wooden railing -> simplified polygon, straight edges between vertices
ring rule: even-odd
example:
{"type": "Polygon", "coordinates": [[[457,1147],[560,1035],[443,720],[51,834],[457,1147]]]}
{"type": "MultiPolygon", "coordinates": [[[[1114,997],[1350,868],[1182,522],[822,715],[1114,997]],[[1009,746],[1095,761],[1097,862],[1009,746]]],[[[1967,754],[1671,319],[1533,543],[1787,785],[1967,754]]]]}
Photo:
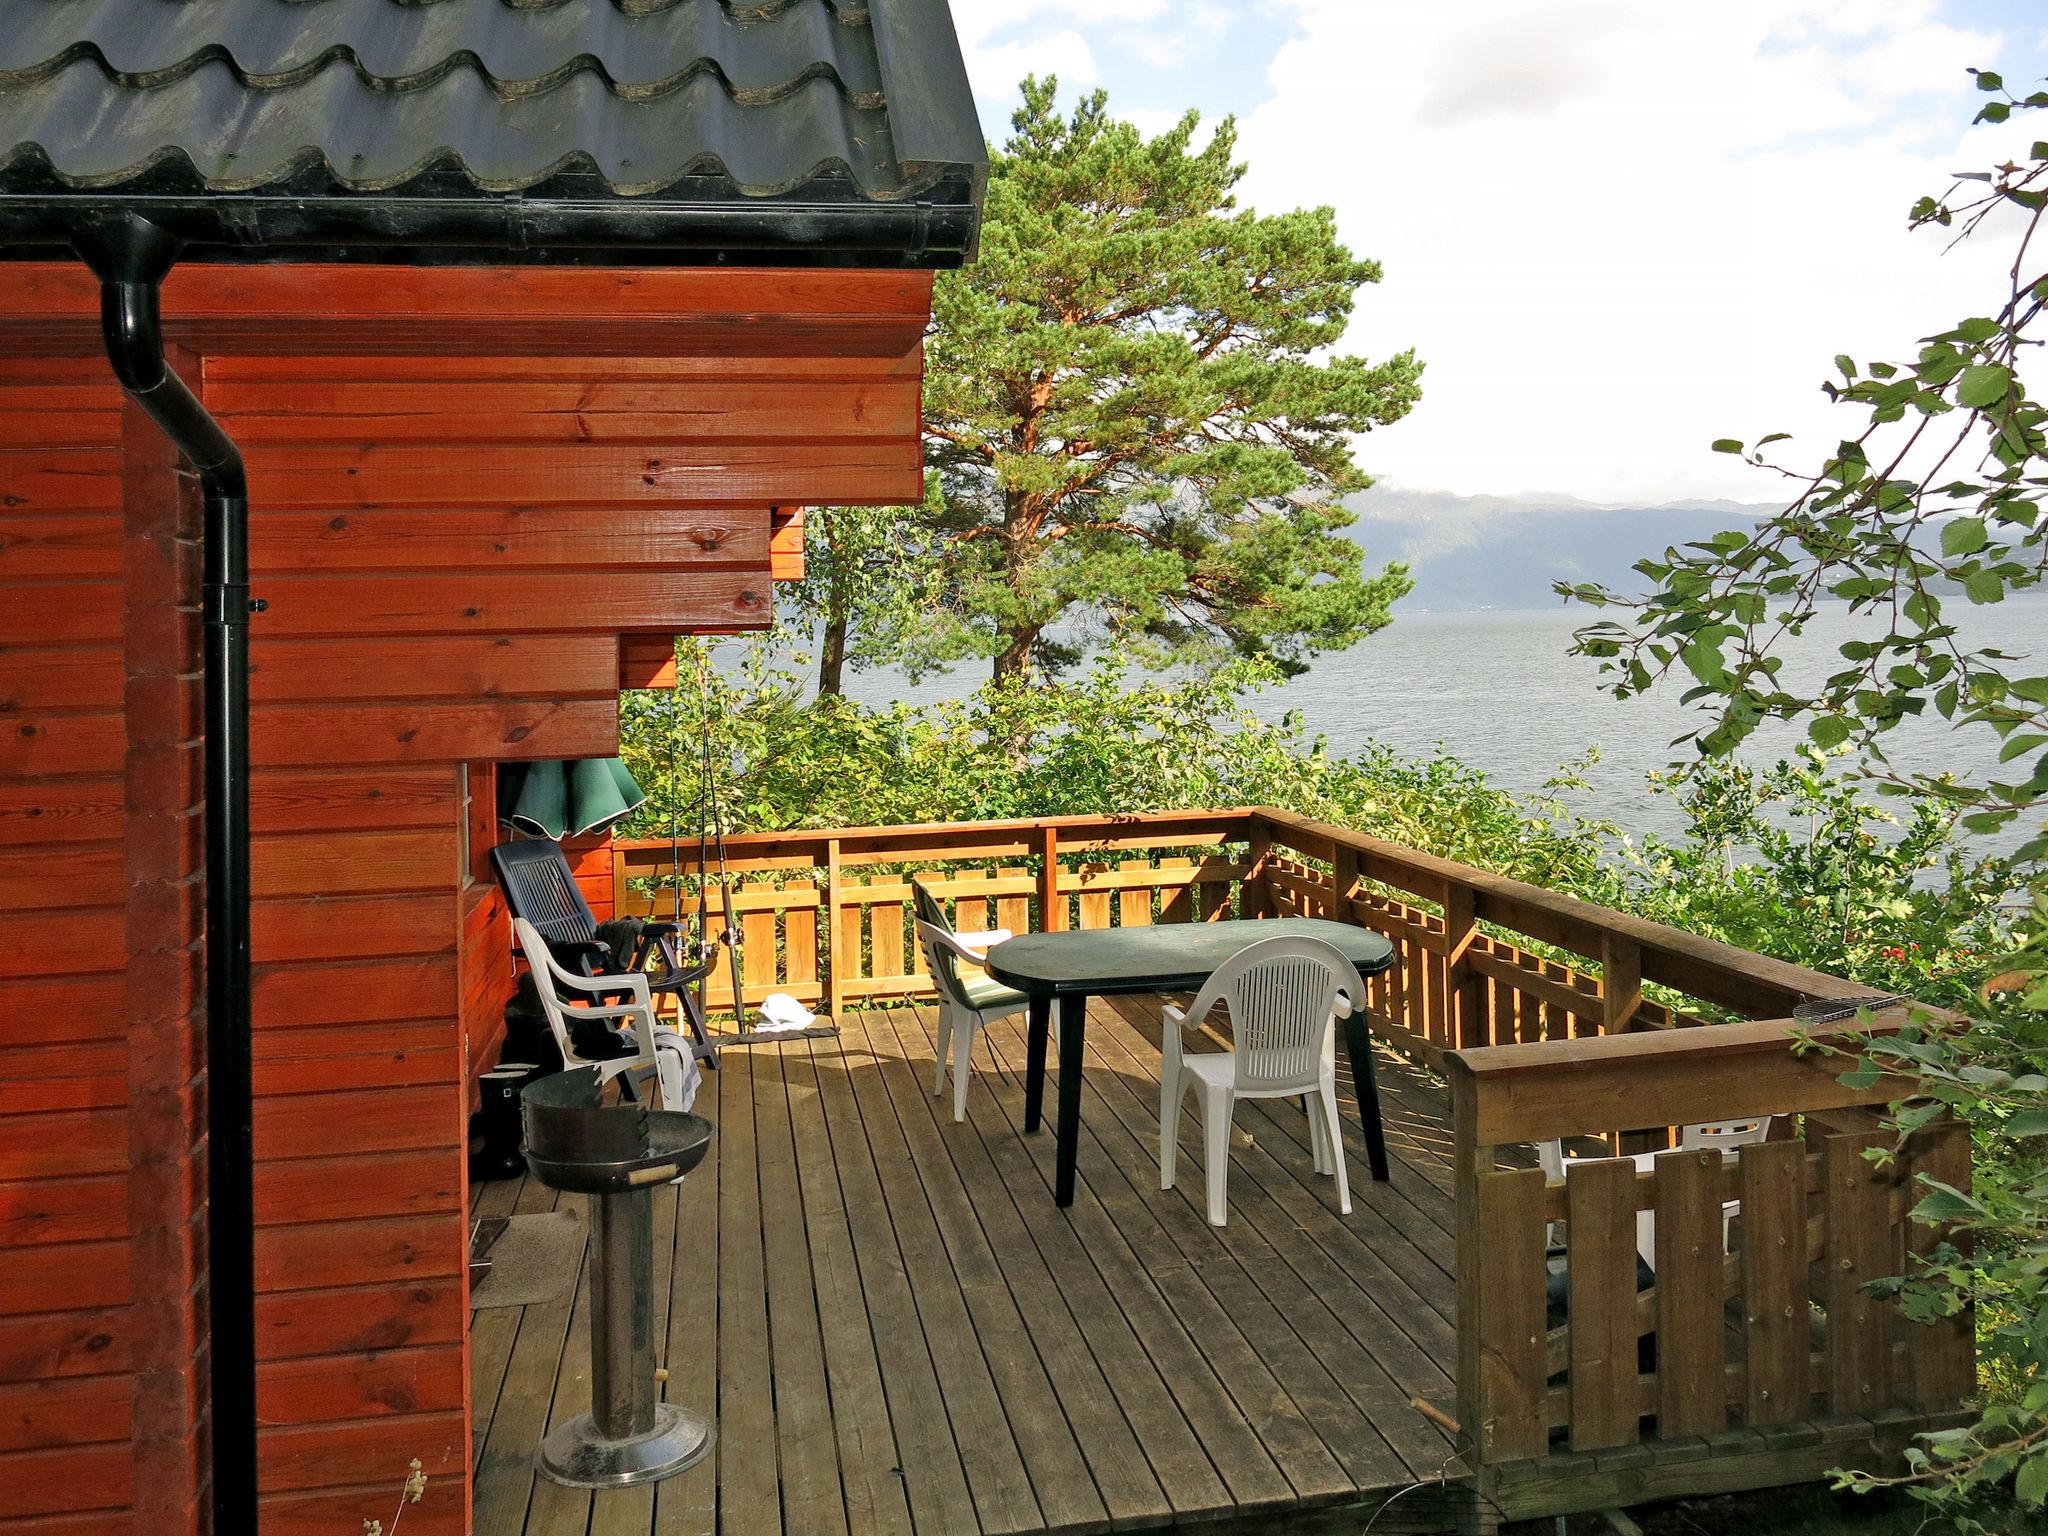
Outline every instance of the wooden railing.
{"type": "Polygon", "coordinates": [[[1375,1030],[1442,1067],[1452,1087],[1458,1233],[1458,1405],[1468,1469],[1492,1514],[1524,1519],[1677,1494],[1787,1482],[1896,1453],[1905,1435],[1951,1411],[1975,1386],[1971,1320],[1915,1325],[1866,1285],[1902,1273],[1943,1235],[1909,1220],[1926,1178],[1967,1190],[1971,1147],[1964,1127],[1941,1121],[1915,1134],[1898,1157],[1874,1163],[1866,1154],[1892,1146],[1875,1109],[1910,1091],[1901,1081],[1845,1087],[1847,1035],[1808,1035],[1786,1017],[1803,1001],[1856,994],[1853,983],[1340,829],[1271,811],[1255,817],[1251,907],[1334,916],[1389,934],[1403,961],[1373,998],[1375,1030]],[[1667,1150],[1674,1127],[1769,1117],[1775,1139],[1736,1154],[1667,1150]],[[1574,1158],[1561,1182],[1533,1167],[1535,1144],[1556,1140],[1590,1151],[1654,1152],[1644,1172],[1631,1155],[1574,1158]],[[1650,1255],[1638,1266],[1639,1212],[1650,1213],[1650,1255]]]}
{"type": "MultiPolygon", "coordinates": [[[[1386,1041],[1444,1071],[1451,1081],[1457,1170],[1458,1404],[1468,1469],[1492,1509],[1519,1517],[1813,1476],[1868,1455],[1841,1439],[1928,1421],[1969,1394],[1973,1371],[1969,1320],[1919,1327],[1865,1289],[1940,1238],[1908,1220],[1922,1174],[1961,1189],[1970,1179],[1968,1136],[1951,1124],[1920,1131],[1899,1160],[1880,1169],[1863,1155],[1882,1142],[1873,1111],[1903,1086],[1843,1087],[1840,1061],[1793,1053],[1789,1015],[1800,1002],[1854,993],[1853,983],[1350,831],[1270,809],[759,834],[728,840],[748,1001],[782,989],[832,1009],[928,991],[909,921],[911,877],[927,878],[964,928],[1056,929],[1291,914],[1330,916],[1387,934],[1400,963],[1368,985],[1371,1025],[1386,1041]],[[1778,1138],[1725,1161],[1717,1154],[1664,1152],[1640,1175],[1630,1156],[1579,1158],[1560,1184],[1532,1168],[1532,1143],[1562,1138],[1580,1151],[1633,1153],[1670,1146],[1670,1127],[1748,1116],[1776,1116],[1778,1138]],[[1654,1260],[1637,1270],[1637,1213],[1654,1214],[1654,1260]]],[[[610,878],[619,911],[668,916],[677,890],[701,884],[694,847],[614,843],[610,878]]],[[[713,1005],[731,1002],[721,975],[713,1005]]]]}
{"type": "MultiPolygon", "coordinates": [[[[835,1013],[853,1003],[929,994],[930,988],[910,918],[912,878],[921,878],[952,908],[956,926],[966,929],[1006,928],[1018,932],[1203,920],[1236,914],[1247,865],[1227,849],[1248,843],[1253,817],[1248,811],[1196,811],[741,835],[726,840],[726,860],[742,957],[742,989],[749,1004],[779,990],[835,1013]]],[[[612,902],[620,915],[670,917],[678,908],[694,917],[705,874],[694,843],[621,839],[610,845],[612,902]]],[[[712,982],[709,1007],[731,1008],[731,986],[723,969],[712,982]]],[[[714,936],[723,931],[722,913],[714,909],[707,925],[714,936]]]]}
{"type": "Polygon", "coordinates": [[[1909,1254],[1929,1252],[1943,1235],[1910,1219],[1924,1177],[1967,1191],[1971,1152],[1966,1128],[1945,1121],[1915,1133],[1897,1158],[1875,1163],[1865,1154],[1893,1146],[1872,1108],[1909,1091],[1897,1081],[1845,1088],[1843,1059],[1814,1049],[1795,1055],[1790,1021],[1759,1021],[1702,1030],[1471,1049],[1447,1057],[1457,1136],[1459,1413],[1490,1500],[1511,1519],[1617,1503],[1612,1483],[1588,1476],[1594,1453],[1632,1446],[1641,1457],[1629,1486],[1635,1497],[1785,1481],[1896,1452],[1898,1437],[1953,1408],[1975,1385],[1970,1319],[1916,1325],[1865,1286],[1909,1271],[1909,1254]],[[1530,1143],[1606,1135],[1642,1125],[1772,1117],[1775,1137],[1729,1157],[1715,1151],[1661,1151],[1641,1173],[1632,1157],[1574,1160],[1561,1183],[1520,1162],[1530,1143]],[[1757,1464],[1748,1483],[1730,1482],[1726,1464],[1701,1481],[1700,1450],[1717,1445],[1757,1464]],[[1638,1266],[1638,1212],[1652,1214],[1650,1255],[1638,1266]]]}

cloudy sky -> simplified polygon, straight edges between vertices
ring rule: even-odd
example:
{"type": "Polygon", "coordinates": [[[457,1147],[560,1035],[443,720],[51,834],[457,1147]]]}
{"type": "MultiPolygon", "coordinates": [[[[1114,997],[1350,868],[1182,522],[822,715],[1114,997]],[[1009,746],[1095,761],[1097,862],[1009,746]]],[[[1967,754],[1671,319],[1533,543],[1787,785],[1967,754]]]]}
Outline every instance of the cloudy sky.
{"type": "Polygon", "coordinates": [[[1249,203],[1264,209],[1330,202],[1353,249],[1385,263],[1385,281],[1364,295],[1346,345],[1372,356],[1413,345],[1427,363],[1423,404],[1406,420],[1363,442],[1367,470],[1408,487],[1509,495],[1563,493],[1604,501],[1716,496],[1769,500],[1775,485],[1707,447],[1713,438],[1789,430],[1822,447],[1851,424],[1817,392],[1835,354],[1899,356],[1925,333],[1995,306],[2008,249],[1944,251],[1934,234],[1907,235],[1903,216],[1914,197],[2048,134],[2048,118],[2010,130],[1966,129],[1977,100],[1965,67],[1997,68],[2014,84],[2048,75],[2048,7],[2035,0],[1722,0],[1704,6],[1614,0],[953,0],[987,127],[1000,140],[1024,72],[1057,73],[1065,87],[1106,86],[1114,110],[1154,129],[1187,108],[1239,117],[1249,203]]]}

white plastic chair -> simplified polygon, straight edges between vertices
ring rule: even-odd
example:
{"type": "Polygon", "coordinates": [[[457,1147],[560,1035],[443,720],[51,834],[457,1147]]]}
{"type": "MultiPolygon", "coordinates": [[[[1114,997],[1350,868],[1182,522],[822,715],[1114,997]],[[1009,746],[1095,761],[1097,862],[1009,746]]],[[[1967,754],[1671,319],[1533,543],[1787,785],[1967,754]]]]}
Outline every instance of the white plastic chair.
{"type": "Polygon", "coordinates": [[[1335,1176],[1340,1211],[1351,1212],[1335,1086],[1335,1022],[1364,991],[1355,967],[1333,946],[1314,938],[1281,937],[1251,943],[1213,973],[1185,1013],[1169,1004],[1163,1009],[1160,1168],[1161,1189],[1174,1187],[1177,1161],[1177,1132],[1182,1096],[1191,1083],[1201,1089],[1208,1221],[1218,1227],[1226,1225],[1229,1137],[1236,1100],[1247,1098],[1300,1098],[1308,1112],[1315,1171],[1335,1176]],[[1235,1046],[1231,1051],[1183,1055],[1181,1031],[1200,1024],[1219,1001],[1226,1005],[1235,1046]]]}
{"type": "MultiPolygon", "coordinates": [[[[1739,1158],[1741,1149],[1766,1140],[1775,1115],[1746,1120],[1704,1123],[1680,1127],[1679,1150],[1716,1150],[1728,1159],[1739,1158]]],[[[1566,1177],[1567,1165],[1561,1141],[1553,1140],[1536,1144],[1539,1163],[1548,1180],[1561,1181],[1566,1177]]],[[[1655,1213],[1646,1210],[1637,1212],[1637,1251],[1645,1263],[1655,1267],[1655,1213]]],[[[1638,1174],[1653,1172],[1657,1151],[1632,1155],[1638,1174]]],[[[1724,1201],[1724,1238],[1739,1208],[1740,1201],[1724,1201]]],[[[1546,1244],[1554,1244],[1555,1230],[1546,1229],[1546,1244]]]]}
{"type": "Polygon", "coordinates": [[[637,1092],[644,1093],[651,1078],[659,1091],[658,1108],[689,1110],[701,1077],[686,1044],[672,1030],[660,1030],[651,1002],[648,978],[638,971],[589,978],[566,970],[556,962],[540,930],[529,920],[514,919],[514,930],[520,948],[535,974],[536,990],[566,1067],[597,1066],[601,1082],[628,1073],[637,1092]],[[633,1055],[594,1061],[577,1053],[570,1032],[571,1009],[562,998],[579,993],[590,999],[573,1010],[575,1017],[627,1022],[638,1049],[633,1055]],[[627,993],[624,1003],[604,1003],[600,994],[627,993]]]}
{"type": "Polygon", "coordinates": [[[961,964],[979,968],[985,957],[985,949],[1010,937],[1007,931],[997,930],[979,934],[956,934],[920,918],[916,923],[918,941],[938,995],[938,1029],[933,1095],[943,1094],[949,1055],[953,1073],[953,1105],[955,1122],[964,1120],[975,1035],[987,1024],[1026,1011],[1026,996],[983,975],[963,976],[961,964]]]}

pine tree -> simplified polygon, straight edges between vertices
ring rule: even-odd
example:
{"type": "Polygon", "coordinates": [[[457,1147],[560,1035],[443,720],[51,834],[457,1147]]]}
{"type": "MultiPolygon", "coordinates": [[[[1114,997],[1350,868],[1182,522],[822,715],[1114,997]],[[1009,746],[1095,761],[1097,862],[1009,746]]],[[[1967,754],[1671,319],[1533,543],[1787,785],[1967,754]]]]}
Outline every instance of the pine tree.
{"type": "Polygon", "coordinates": [[[919,557],[937,562],[914,622],[890,637],[896,658],[914,669],[971,656],[991,657],[998,679],[1060,669],[1102,639],[1153,665],[1256,654],[1296,672],[1317,652],[1344,648],[1384,625],[1410,580],[1398,564],[1368,575],[1340,499],[1370,483],[1352,460],[1352,436],[1401,418],[1419,398],[1420,363],[1407,351],[1381,363],[1323,352],[1342,338],[1358,290],[1381,273],[1342,245],[1329,207],[1264,216],[1236,207],[1235,127],[1227,118],[1198,150],[1195,112],[1152,140],[1109,114],[1101,91],[1061,115],[1054,80],[1026,79],[1012,139],[992,157],[980,260],[938,280],[924,394],[928,464],[939,472],[944,496],[919,557]]]}

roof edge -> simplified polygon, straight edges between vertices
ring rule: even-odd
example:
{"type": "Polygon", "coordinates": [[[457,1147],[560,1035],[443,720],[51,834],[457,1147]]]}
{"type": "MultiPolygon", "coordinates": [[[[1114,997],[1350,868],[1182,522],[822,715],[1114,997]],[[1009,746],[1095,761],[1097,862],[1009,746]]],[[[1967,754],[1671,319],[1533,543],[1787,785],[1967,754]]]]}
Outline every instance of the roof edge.
{"type": "Polygon", "coordinates": [[[974,227],[963,257],[971,261],[978,247],[980,216],[988,169],[987,150],[948,0],[869,0],[869,22],[873,35],[896,162],[911,176],[954,170],[965,174],[971,193],[974,227]]]}
{"type": "Polygon", "coordinates": [[[751,265],[949,268],[967,259],[978,233],[978,208],[922,198],[881,204],[763,199],[690,203],[373,195],[311,198],[253,194],[139,195],[82,194],[0,194],[0,262],[67,255],[81,227],[127,213],[146,219],[184,243],[182,260],[420,264],[751,265]]]}

